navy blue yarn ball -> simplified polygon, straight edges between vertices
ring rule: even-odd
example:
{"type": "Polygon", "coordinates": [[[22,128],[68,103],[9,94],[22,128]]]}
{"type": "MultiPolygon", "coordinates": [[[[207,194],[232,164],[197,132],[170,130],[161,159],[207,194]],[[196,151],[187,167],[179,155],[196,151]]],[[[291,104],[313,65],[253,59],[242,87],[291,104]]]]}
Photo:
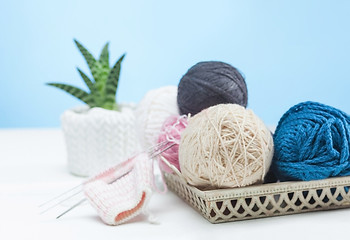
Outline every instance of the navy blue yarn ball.
{"type": "Polygon", "coordinates": [[[301,180],[306,181],[323,179],[331,177],[350,175],[350,155],[349,151],[350,135],[350,116],[343,112],[335,108],[322,104],[314,102],[303,102],[292,107],[283,115],[279,122],[274,135],[274,141],[275,151],[270,171],[279,181],[301,180]]]}
{"type": "Polygon", "coordinates": [[[181,115],[190,113],[194,115],[198,113],[202,110],[215,105],[226,103],[238,104],[242,106],[246,107],[247,103],[247,87],[243,76],[236,68],[226,63],[217,61],[209,61],[205,62],[200,62],[190,68],[187,72],[181,79],[178,86],[178,90],[177,101],[181,115]]]}

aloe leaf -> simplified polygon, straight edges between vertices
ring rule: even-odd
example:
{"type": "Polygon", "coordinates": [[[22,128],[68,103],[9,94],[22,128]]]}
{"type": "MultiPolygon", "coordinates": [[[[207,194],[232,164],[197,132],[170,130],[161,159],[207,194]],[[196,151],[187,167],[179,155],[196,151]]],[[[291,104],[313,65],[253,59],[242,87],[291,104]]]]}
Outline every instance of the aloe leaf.
{"type": "Polygon", "coordinates": [[[90,91],[89,97],[92,98],[93,98],[93,102],[96,106],[100,106],[103,99],[103,98],[98,90],[98,84],[94,84],[87,75],[78,68],[77,69],[78,71],[81,76],[88,87],[90,91]]]}
{"type": "Polygon", "coordinates": [[[73,86],[67,84],[55,83],[47,83],[47,85],[55,87],[60,89],[68,93],[82,101],[89,105],[91,107],[95,106],[94,101],[94,99],[88,93],[83,90],[73,86]]]}
{"type": "Polygon", "coordinates": [[[97,62],[96,65],[96,70],[95,74],[96,78],[97,79],[95,84],[96,88],[97,89],[101,92],[100,93],[104,95],[105,93],[105,87],[109,73],[110,73],[110,70],[108,66],[108,68],[104,68],[100,62],[97,62]]]}
{"type": "Polygon", "coordinates": [[[93,92],[95,91],[95,88],[93,83],[87,75],[78,68],[77,69],[80,75],[83,79],[90,91],[93,92]]]}
{"type": "Polygon", "coordinates": [[[86,61],[95,80],[96,81],[98,81],[98,79],[96,79],[96,60],[90,52],[80,43],[75,39],[74,40],[74,41],[76,45],[86,61]]]}
{"type": "Polygon", "coordinates": [[[105,91],[106,101],[109,102],[115,102],[115,98],[116,92],[118,86],[121,64],[125,56],[125,54],[123,54],[115,64],[111,70],[108,76],[108,78],[105,87],[105,91]]]}
{"type": "Polygon", "coordinates": [[[102,50],[99,58],[99,62],[100,62],[103,68],[108,68],[109,70],[109,50],[108,52],[109,43],[107,42],[103,48],[102,50]]]}

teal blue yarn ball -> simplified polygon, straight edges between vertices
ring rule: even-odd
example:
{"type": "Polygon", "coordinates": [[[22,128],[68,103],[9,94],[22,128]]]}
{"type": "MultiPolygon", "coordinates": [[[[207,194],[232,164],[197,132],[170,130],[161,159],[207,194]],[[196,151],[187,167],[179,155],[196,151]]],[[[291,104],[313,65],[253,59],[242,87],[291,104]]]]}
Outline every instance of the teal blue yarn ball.
{"type": "Polygon", "coordinates": [[[283,115],[278,124],[274,136],[275,152],[273,158],[269,176],[273,176],[278,180],[283,181],[304,180],[302,181],[317,180],[332,177],[350,175],[350,154],[349,150],[350,136],[350,116],[336,108],[315,102],[303,102],[292,107],[283,115]]]}

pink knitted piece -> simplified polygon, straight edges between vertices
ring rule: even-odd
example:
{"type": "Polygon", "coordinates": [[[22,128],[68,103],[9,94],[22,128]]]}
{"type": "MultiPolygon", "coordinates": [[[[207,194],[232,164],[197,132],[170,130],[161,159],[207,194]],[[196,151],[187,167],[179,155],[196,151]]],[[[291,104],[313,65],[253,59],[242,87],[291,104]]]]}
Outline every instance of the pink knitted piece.
{"type": "MultiPolygon", "coordinates": [[[[158,143],[167,142],[167,146],[173,144],[175,145],[160,154],[167,160],[179,170],[180,168],[178,156],[178,152],[181,135],[182,131],[187,127],[187,116],[183,115],[182,116],[174,115],[166,119],[162,127],[161,132],[158,138],[158,143]]],[[[160,167],[164,172],[172,173],[172,171],[164,162],[160,161],[160,167]]]]}
{"type": "Polygon", "coordinates": [[[95,208],[102,221],[109,225],[119,225],[140,214],[145,208],[151,196],[152,191],[151,187],[152,181],[152,162],[148,157],[146,153],[142,153],[124,162],[116,167],[111,169],[104,174],[100,174],[95,178],[84,185],[84,192],[91,205],[95,208]],[[110,182],[117,177],[117,180],[109,184],[108,181],[110,182]]]}

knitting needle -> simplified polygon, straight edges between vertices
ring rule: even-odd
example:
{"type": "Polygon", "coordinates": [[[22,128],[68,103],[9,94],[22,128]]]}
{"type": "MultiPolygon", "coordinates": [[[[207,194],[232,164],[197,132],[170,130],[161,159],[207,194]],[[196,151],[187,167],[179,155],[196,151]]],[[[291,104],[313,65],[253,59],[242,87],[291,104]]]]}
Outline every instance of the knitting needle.
{"type": "Polygon", "coordinates": [[[150,147],[147,151],[148,154],[153,154],[158,151],[162,149],[162,147],[167,145],[170,142],[166,141],[162,141],[164,142],[161,142],[155,145],[150,147]]]}
{"type": "MultiPolygon", "coordinates": [[[[55,218],[57,219],[61,217],[72,210],[80,205],[88,199],[84,198],[82,199],[78,202],[62,213],[58,216],[55,218]]],[[[117,180],[122,178],[128,174],[133,170],[131,168],[130,170],[121,176],[118,177],[112,181],[107,184],[111,184],[117,181],[117,180]]]]}
{"type": "Polygon", "coordinates": [[[57,219],[61,217],[73,209],[80,205],[88,199],[84,198],[82,199],[71,207],[62,213],[58,216],[55,218],[57,219]]]}
{"type": "MultiPolygon", "coordinates": [[[[171,144],[165,148],[160,150],[161,149],[159,149],[153,153],[154,154],[150,156],[150,159],[152,159],[164,152],[169,149],[175,145],[175,143],[173,143],[171,144]],[[157,152],[158,151],[160,152],[157,152]]],[[[171,142],[166,142],[169,143],[171,142]]]]}
{"type": "MultiPolygon", "coordinates": [[[[88,181],[86,181],[72,188],[49,200],[43,203],[38,206],[40,208],[57,199],[78,188],[85,184],[88,181]]],[[[147,151],[149,154],[153,154],[160,150],[162,147],[168,143],[167,141],[163,141],[149,148],[147,151]]],[[[150,157],[153,158],[157,155],[153,156],[150,157]]],[[[64,199],[66,200],[70,199],[68,198],[64,199]]],[[[168,149],[168,148],[164,150],[162,151],[164,151],[168,149]]],[[[74,196],[73,194],[71,197],[74,196]]],[[[159,154],[158,152],[157,156],[159,154]]]]}
{"type": "Polygon", "coordinates": [[[79,195],[77,194],[81,193],[81,190],[75,193],[60,201],[46,209],[41,212],[40,211],[40,215],[46,212],[62,203],[68,200],[74,196],[79,195]]]}
{"type": "MultiPolygon", "coordinates": [[[[82,190],[79,191],[73,194],[58,202],[46,209],[41,212],[40,211],[40,215],[46,212],[60,204],[66,201],[82,192],[82,190]]],[[[65,192],[65,193],[61,194],[58,196],[53,199],[56,199],[64,195],[69,192],[70,192],[78,187],[84,185],[82,184],[81,184],[77,186],[68,191],[65,192]]],[[[120,177],[116,179],[115,179],[109,183],[107,184],[110,184],[114,182],[120,178],[121,178],[129,173],[130,171],[120,177]]],[[[52,202],[52,200],[51,200],[47,202],[52,202]]],[[[42,204],[42,206],[44,205],[46,204],[42,204]]]]}
{"type": "MultiPolygon", "coordinates": [[[[165,151],[169,149],[175,145],[175,143],[170,144],[170,145],[165,148],[162,149],[160,148],[167,144],[170,142],[164,141],[150,148],[148,152],[150,153],[148,154],[153,154],[149,157],[152,159],[154,158],[165,151]]],[[[57,219],[64,215],[78,206],[86,200],[86,198],[84,198],[84,199],[75,204],[57,217],[55,218],[57,219]]],[[[63,202],[74,196],[81,192],[80,190],[79,192],[61,201],[57,204],[44,211],[45,212],[63,202]]],[[[120,179],[130,173],[132,169],[130,170],[121,176],[116,178],[108,184],[111,184],[119,179],[120,179]]],[[[62,193],[61,195],[63,195],[62,193]]]]}
{"type": "MultiPolygon", "coordinates": [[[[40,211],[40,215],[46,212],[60,204],[68,200],[73,197],[82,192],[82,190],[79,191],[69,196],[53,205],[46,209],[41,212],[40,211]]],[[[40,207],[42,207],[46,205],[54,200],[55,200],[61,197],[77,188],[83,185],[85,183],[83,183],[67,191],[44,203],[39,206],[40,207]]],[[[110,183],[108,184],[110,184],[117,180],[115,180],[110,183]]],[[[121,176],[122,177],[125,175],[121,176]]]]}
{"type": "Polygon", "coordinates": [[[53,201],[61,197],[74,190],[78,188],[79,187],[80,187],[85,183],[82,183],[64,192],[57,196],[56,196],[53,198],[43,203],[38,206],[39,208],[44,206],[53,201]]]}

